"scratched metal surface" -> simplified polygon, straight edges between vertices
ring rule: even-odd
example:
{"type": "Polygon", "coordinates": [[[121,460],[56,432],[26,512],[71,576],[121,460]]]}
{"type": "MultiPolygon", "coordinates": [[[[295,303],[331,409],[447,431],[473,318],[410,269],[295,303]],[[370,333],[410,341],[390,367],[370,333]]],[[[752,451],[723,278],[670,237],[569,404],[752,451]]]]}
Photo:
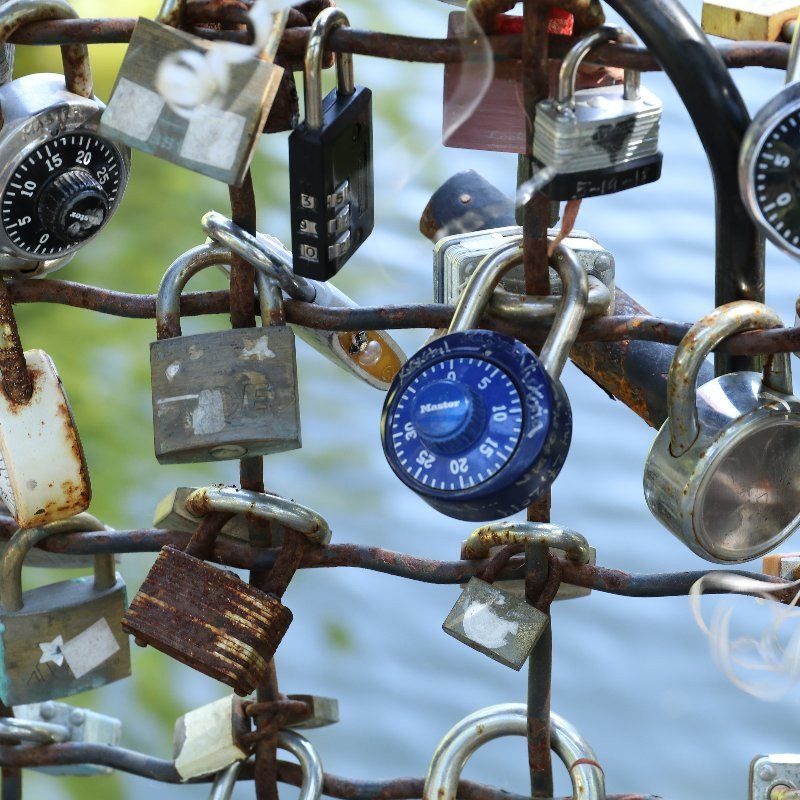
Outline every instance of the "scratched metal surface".
{"type": "MultiPolygon", "coordinates": [[[[597,594],[554,607],[553,708],[578,728],[599,753],[609,792],[649,792],[669,798],[745,796],[749,759],[759,753],[792,751],[798,741],[793,716],[738,691],[717,670],[684,599],[628,599],[597,594]]],[[[423,775],[436,743],[456,720],[487,704],[525,701],[527,676],[496,664],[440,630],[459,589],[418,584],[383,575],[343,569],[301,572],[283,598],[295,617],[276,657],[282,691],[338,696],[342,721],[335,727],[307,732],[330,772],[360,778],[423,775]]],[[[303,449],[265,458],[268,487],[319,511],[331,523],[334,541],[372,544],[439,558],[455,558],[471,526],[438,515],[395,480],[383,458],[378,435],[382,394],[349,378],[304,346],[298,345],[303,449]]],[[[431,301],[431,245],[417,232],[418,216],[436,187],[456,171],[471,167],[511,193],[516,169],[514,156],[443,148],[440,142],[442,68],[355,57],[356,80],[369,84],[375,95],[376,229],[335,283],[363,304],[431,301]]],[[[618,283],[652,312],[674,319],[695,320],[713,306],[713,196],[706,160],[686,113],[663,77],[647,75],[646,84],[662,98],[664,170],[661,182],[612,197],[585,201],[577,223],[616,255],[618,283]]],[[[575,429],[571,454],[553,490],[553,521],[580,530],[597,550],[597,563],[634,571],[702,569],[704,564],[650,517],[641,490],[643,463],[655,433],[619,403],[612,402],[570,365],[562,378],[572,400],[575,429]]],[[[134,321],[124,369],[112,348],[86,342],[96,373],[113,367],[118,396],[104,395],[107,407],[90,406],[87,387],[73,399],[79,422],[96,413],[85,434],[95,488],[93,511],[115,525],[147,525],[157,500],[179,485],[236,480],[235,465],[158,467],[152,455],[146,368],[150,326],[134,321]],[[102,442],[122,420],[138,432],[127,444],[122,501],[112,500],[114,457],[102,442]]],[[[123,744],[168,757],[172,732],[165,720],[223,695],[221,686],[153,652],[134,649],[134,680],[82,696],[95,707],[125,719],[123,744]]],[[[168,197],[123,203],[115,246],[107,233],[59,277],[123,287],[122,279],[97,264],[114,258],[114,247],[137,242],[122,225],[156,225],[157,236],[172,242],[173,254],[202,241],[198,216],[210,207],[227,210],[224,189],[171,168],[168,174],[182,190],[185,207],[168,207],[168,197]],[[152,220],[173,214],[170,227],[152,220]]],[[[260,204],[259,227],[289,242],[285,133],[265,138],[254,168],[260,204]]],[[[402,14],[360,0],[346,5],[353,26],[424,35],[446,31],[449,6],[430,0],[403,0],[402,14]]],[[[38,777],[27,791],[46,786],[49,797],[206,797],[206,789],[152,785],[138,778],[76,784],[38,777]]],[[[469,763],[465,776],[524,793],[527,789],[523,741],[506,740],[490,744],[469,763]]],[[[787,323],[792,320],[797,265],[767,247],[767,298],[787,323]]],[[[782,84],[780,73],[751,69],[737,78],[752,111],[782,84]]],[[[769,617],[755,602],[736,600],[744,629],[756,634],[769,617]]],[[[133,592],[153,557],[127,557],[120,568],[133,592]]],[[[55,358],[65,380],[81,381],[81,363],[65,351],[55,358]]],[[[132,291],[154,291],[160,266],[143,262],[143,286],[124,286],[132,291]]],[[[151,175],[153,160],[134,157],[133,182],[151,175]]],[[[397,334],[409,352],[423,344],[423,332],[397,334]]],[[[218,329],[221,323],[192,320],[186,331],[218,329]]],[[[123,330],[118,320],[91,320],[102,331],[123,330]]],[[[556,768],[556,792],[568,792],[566,773],[556,768]]],[[[59,351],[58,337],[42,334],[42,345],[59,351]]],[[[699,19],[700,0],[686,2],[699,19]]],[[[129,14],[154,11],[142,2],[129,14]]],[[[245,785],[233,797],[252,796],[245,785]]]]}

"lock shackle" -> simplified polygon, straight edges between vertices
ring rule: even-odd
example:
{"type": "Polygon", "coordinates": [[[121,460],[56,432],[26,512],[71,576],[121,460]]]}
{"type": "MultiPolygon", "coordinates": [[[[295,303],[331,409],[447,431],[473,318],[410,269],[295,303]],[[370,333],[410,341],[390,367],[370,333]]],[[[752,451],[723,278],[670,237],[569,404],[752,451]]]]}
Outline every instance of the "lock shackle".
{"type": "Polygon", "coordinates": [[[230,800],[243,762],[241,761],[235,761],[227,767],[217,772],[213,782],[209,796],[209,800],[230,800]]]}
{"type": "Polygon", "coordinates": [[[186,8],[186,0],[164,0],[161,7],[155,17],[155,21],[161,24],[178,29],[182,28],[184,23],[186,8]]]}
{"type": "Polygon", "coordinates": [[[474,560],[488,557],[492,547],[518,543],[537,545],[565,551],[568,559],[579,564],[587,564],[591,557],[591,549],[585,537],[576,531],[548,523],[505,521],[482,526],[473,531],[462,544],[461,557],[468,560],[474,560]]]}
{"type": "Polygon", "coordinates": [[[0,742],[19,743],[20,741],[28,743],[50,744],[70,741],[71,736],[69,728],[65,725],[24,719],[13,717],[1,717],[0,722],[0,742]]]}
{"type": "MultiPolygon", "coordinates": [[[[78,19],[79,15],[66,0],[9,0],[0,6],[0,45],[4,45],[17,30],[25,25],[36,22],[66,19],[78,19]]],[[[72,93],[88,98],[93,97],[93,80],[87,45],[83,44],[61,45],[62,58],[66,87],[72,93]]]]}
{"type": "Polygon", "coordinates": [[[785,85],[800,81],[800,22],[794,24],[795,25],[790,46],[786,72],[785,85]]]}
{"type": "Polygon", "coordinates": [[[268,276],[262,270],[255,270],[255,281],[258,293],[260,314],[263,326],[285,326],[285,312],[283,302],[283,296],[281,288],[276,280],[268,276]]]}
{"type": "MultiPolygon", "coordinates": [[[[578,67],[587,54],[600,44],[612,42],[636,44],[636,39],[628,30],[618,26],[604,25],[594,29],[576,42],[565,55],[559,71],[558,86],[555,104],[559,110],[575,110],[575,90],[578,67]]],[[[627,100],[635,100],[639,98],[640,86],[640,72],[636,70],[626,69],[624,73],[624,82],[623,97],[627,100]]]]}
{"type": "MultiPolygon", "coordinates": [[[[51,522],[39,527],[17,530],[8,542],[0,564],[0,608],[5,611],[18,611],[23,608],[22,575],[23,562],[32,547],[39,542],[51,536],[71,532],[107,531],[111,529],[88,513],[82,513],[70,518],[51,522]]],[[[117,580],[113,552],[94,555],[94,591],[103,591],[114,586],[117,580]]]]}
{"type": "MultiPolygon", "coordinates": [[[[334,7],[329,7],[320,12],[311,24],[304,61],[304,94],[305,124],[309,130],[318,130],[322,128],[323,122],[322,95],[322,64],[326,40],[331,31],[337,28],[349,25],[349,20],[341,9],[334,7]]],[[[355,92],[352,53],[338,53],[336,56],[337,94],[348,96],[355,92]]]]}
{"type": "MultiPolygon", "coordinates": [[[[549,262],[562,278],[563,290],[553,324],[541,351],[539,359],[547,373],[554,379],[560,375],[583,319],[588,296],[588,277],[571,249],[560,242],[549,262]]],[[[487,255],[478,265],[461,293],[447,334],[475,329],[492,296],[494,289],[507,271],[523,261],[522,242],[514,241],[502,245],[487,255]]]]}
{"type": "MultiPolygon", "coordinates": [[[[485,743],[500,737],[512,735],[527,736],[527,706],[520,703],[509,703],[486,707],[467,716],[450,729],[438,745],[428,768],[421,800],[455,800],[461,772],[470,756],[485,743]]],[[[550,712],[550,736],[551,748],[565,765],[572,783],[574,800],[605,800],[606,796],[603,771],[598,762],[594,751],[576,729],[558,714],[550,712]]]]}
{"type": "Polygon", "coordinates": [[[331,532],[327,521],[314,511],[285,498],[275,495],[240,489],[228,486],[215,485],[194,490],[187,498],[184,505],[187,511],[196,516],[201,516],[213,511],[229,512],[235,514],[249,514],[259,519],[276,522],[307,537],[313,544],[326,545],[330,542],[331,532]]]}
{"type": "MultiPolygon", "coordinates": [[[[673,457],[679,457],[689,450],[699,436],[700,428],[697,411],[696,385],[699,372],[706,358],[714,348],[730,335],[742,331],[783,327],[782,321],[778,314],[766,305],[752,301],[735,301],[716,308],[693,325],[678,345],[671,363],[667,385],[667,401],[670,436],[670,452],[673,457]]],[[[776,354],[766,362],[762,377],[763,387],[787,394],[792,393],[791,374],[788,353],[776,354]]]]}
{"type": "Polygon", "coordinates": [[[209,211],[201,218],[201,224],[206,234],[216,241],[222,244],[257,268],[264,271],[278,282],[281,287],[291,298],[307,302],[313,302],[317,292],[312,282],[300,276],[294,274],[291,254],[273,237],[255,237],[219,212],[209,211]]]}
{"type": "Polygon", "coordinates": [[[322,793],[324,774],[322,762],[315,748],[305,737],[295,731],[288,729],[283,729],[278,732],[277,747],[290,752],[298,761],[301,768],[301,785],[298,800],[319,800],[322,793]]]}

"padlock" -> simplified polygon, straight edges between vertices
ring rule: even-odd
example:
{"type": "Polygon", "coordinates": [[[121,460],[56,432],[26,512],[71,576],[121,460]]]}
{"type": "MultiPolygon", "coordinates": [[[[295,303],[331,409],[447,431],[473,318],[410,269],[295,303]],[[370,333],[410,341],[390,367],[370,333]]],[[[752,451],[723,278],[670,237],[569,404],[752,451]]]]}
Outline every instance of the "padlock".
{"type": "Polygon", "coordinates": [[[520,262],[523,253],[518,243],[502,244],[478,265],[459,301],[447,334],[426,345],[406,362],[387,395],[382,414],[382,443],[389,464],[399,479],[439,512],[459,519],[485,521],[507,516],[526,507],[552,484],[566,459],[571,437],[571,410],[567,396],[558,379],[582,321],[588,293],[587,275],[572,252],[562,244],[557,246],[552,261],[564,285],[560,308],[539,358],[520,341],[494,331],[474,329],[498,281],[506,271],[520,262]]]}
{"type": "Polygon", "coordinates": [[[520,670],[539,638],[549,625],[549,616],[520,598],[481,579],[472,576],[442,625],[444,631],[455,638],[496,661],[516,670],[520,670]]]}
{"type": "Polygon", "coordinates": [[[372,143],[371,90],[354,84],[352,57],[351,53],[338,53],[336,59],[337,87],[323,99],[321,87],[321,63],[328,34],[336,28],[350,24],[341,9],[327,8],[319,14],[311,25],[305,57],[304,86],[305,120],[289,135],[290,200],[294,270],[299,275],[324,281],[335,275],[371,233],[374,223],[374,181],[372,143]]]}
{"type": "Polygon", "coordinates": [[[129,642],[120,625],[126,606],[126,587],[120,575],[115,572],[113,553],[95,556],[94,577],[80,577],[22,592],[21,582],[23,561],[34,543],[55,533],[47,529],[19,530],[10,541],[2,560],[2,579],[0,583],[0,639],[2,658],[0,666],[0,698],[7,705],[38,702],[67,696],[95,688],[126,677],[130,674],[129,642]]]}
{"type": "MultiPolygon", "coordinates": [[[[245,695],[255,689],[292,619],[292,614],[277,598],[243,582],[235,573],[215,568],[201,560],[209,556],[212,543],[199,537],[199,528],[184,552],[169,545],[163,547],[123,619],[122,628],[134,635],[138,644],[149,644],[179,661],[232,687],[237,694],[245,695]]],[[[186,501],[187,508],[195,514],[204,515],[212,511],[253,514],[256,518],[276,522],[305,535],[317,543],[326,543],[331,535],[326,521],[307,508],[275,496],[223,487],[209,487],[193,493],[186,501]]]]}
{"type": "Polygon", "coordinates": [[[170,266],[160,284],[156,308],[158,341],[151,343],[151,375],[155,457],[163,464],[226,460],[291,450],[301,446],[294,334],[284,323],[280,291],[270,291],[271,281],[263,274],[257,274],[263,327],[234,329],[190,336],[181,336],[179,312],[180,292],[191,276],[209,264],[188,251],[170,266]]]}
{"type": "MultiPolygon", "coordinates": [[[[61,726],[66,730],[66,737],[57,741],[79,744],[106,745],[112,747],[119,746],[122,726],[120,720],[92,710],[77,707],[64,703],[46,701],[41,703],[14,706],[15,722],[37,725],[44,723],[48,725],[61,726]]],[[[65,764],[41,767],[35,767],[36,771],[50,774],[83,776],[104,775],[113,774],[113,768],[101,765],[88,764],[65,764]]]]}
{"type": "MultiPolygon", "coordinates": [[[[104,106],[93,94],[91,70],[86,44],[62,45],[64,75],[39,73],[23,76],[0,86],[1,129],[0,138],[0,270],[27,277],[48,272],[66,263],[73,253],[101,230],[118,206],[127,182],[131,153],[98,133],[98,118],[104,106]]],[[[5,3],[0,10],[0,46],[20,27],[37,21],[76,18],[77,14],[65,0],[42,0],[38,2],[5,3]]]]}
{"type": "Polygon", "coordinates": [[[751,762],[749,772],[748,800],[796,800],[800,792],[800,754],[782,753],[756,756],[751,762]]]}
{"type": "MultiPolygon", "coordinates": [[[[164,530],[178,530],[193,533],[196,529],[202,517],[193,514],[186,509],[185,502],[192,493],[197,491],[197,487],[178,487],[167,495],[159,502],[154,513],[153,528],[164,530]]],[[[236,515],[223,526],[219,535],[237,539],[250,543],[250,529],[247,519],[242,515],[236,515]]]]}
{"type": "Polygon", "coordinates": [[[269,111],[281,82],[283,70],[272,63],[285,25],[288,7],[274,14],[272,31],[255,33],[269,33],[259,58],[255,48],[230,42],[211,42],[170,27],[180,24],[186,0],[166,0],[154,21],[139,17],[107,107],[101,118],[101,130],[107,135],[143,151],[228,184],[240,185],[245,176],[269,111]]]}
{"type": "MultiPolygon", "coordinates": [[[[448,305],[456,303],[467,281],[483,258],[503,243],[521,240],[522,230],[521,226],[509,226],[468,233],[457,234],[440,238],[434,246],[433,271],[434,301],[448,305]]],[[[585,317],[607,314],[613,307],[615,292],[615,257],[586,232],[573,230],[563,241],[575,254],[588,276],[589,286],[585,317]]],[[[561,291],[561,282],[555,270],[550,268],[551,293],[549,297],[537,297],[535,301],[520,299],[525,293],[525,282],[522,264],[505,274],[491,298],[489,308],[492,314],[509,317],[520,316],[531,319],[535,313],[540,319],[553,319],[561,291]]],[[[548,232],[548,240],[552,241],[561,231],[552,227],[548,232]]]]}
{"type": "Polygon", "coordinates": [[[800,258],[800,202],[794,173],[800,156],[800,146],[795,135],[798,125],[800,105],[800,24],[795,29],[786,72],[785,86],[754,115],[742,139],[738,167],[738,178],[741,197],[750,216],[770,241],[781,250],[796,258],[800,258]]]}
{"type": "MultiPolygon", "coordinates": [[[[210,211],[203,216],[202,225],[207,234],[276,280],[289,297],[323,307],[338,308],[358,308],[357,304],[332,284],[304,278],[294,273],[292,255],[276,237],[261,233],[254,237],[218,212],[210,211]]],[[[385,331],[364,330],[356,331],[329,331],[293,325],[293,329],[299,337],[333,363],[377,389],[386,391],[405,360],[406,355],[396,341],[385,331]]],[[[222,268],[229,273],[229,267],[226,263],[222,268]]]]}
{"type": "Polygon", "coordinates": [[[800,553],[775,553],[764,556],[762,560],[762,574],[777,577],[789,581],[794,581],[800,579],[800,553]]]}
{"type": "MultiPolygon", "coordinates": [[[[490,706],[472,713],[455,724],[445,735],[437,747],[428,768],[422,792],[422,800],[456,800],[461,773],[469,757],[484,744],[496,738],[513,735],[527,737],[529,724],[528,711],[526,705],[509,703],[490,706]]],[[[605,800],[606,795],[603,770],[593,749],[575,727],[555,712],[549,714],[550,746],[567,769],[573,787],[573,800],[605,800]]]]}
{"type": "Polygon", "coordinates": [[[37,349],[20,353],[31,381],[33,392],[28,402],[18,403],[11,399],[4,388],[0,388],[0,496],[20,528],[30,528],[77,514],[88,508],[91,498],[91,486],[82,446],[69,403],[54,364],[47,353],[37,349]]]}
{"type": "MultiPolygon", "coordinates": [[[[528,522],[500,522],[482,526],[474,531],[461,545],[461,558],[465,560],[477,560],[493,556],[495,552],[507,545],[515,543],[528,543],[545,545],[556,555],[581,564],[596,565],[596,551],[580,533],[552,524],[527,521],[528,522]]],[[[590,589],[561,582],[554,598],[555,601],[578,598],[592,594],[590,589]]],[[[525,579],[493,580],[493,586],[517,597],[525,597],[525,579]]]]}
{"type": "Polygon", "coordinates": [[[174,765],[182,781],[220,771],[232,763],[249,757],[251,746],[243,741],[243,737],[251,731],[250,719],[244,713],[242,698],[235,695],[229,695],[185,714],[177,719],[174,730],[174,765]]]}
{"type": "MultiPolygon", "coordinates": [[[[94,566],[94,557],[90,555],[76,555],[65,553],[50,552],[34,546],[26,558],[26,566],[41,568],[88,568],[94,566]]],[[[63,519],[48,523],[40,527],[47,530],[48,534],[75,533],[109,531],[113,530],[92,515],[85,512],[63,519]]],[[[5,552],[7,544],[3,543],[0,547],[0,560],[5,552]]]]}
{"type": "Polygon", "coordinates": [[[597,45],[610,41],[634,43],[634,37],[624,29],[612,26],[601,26],[579,39],[566,55],[560,68],[558,93],[555,100],[542,100],[537,104],[534,124],[533,159],[540,169],[540,190],[552,200],[567,200],[609,194],[655,181],[660,177],[662,154],[657,150],[662,104],[653,93],[641,86],[639,72],[626,69],[623,85],[575,90],[576,71],[583,57],[597,45]]]}
{"type": "Polygon", "coordinates": [[[795,0],[704,0],[702,8],[701,26],[704,33],[738,41],[752,41],[775,42],[780,41],[785,23],[795,20],[800,12],[800,4],[795,0]]]}
{"type": "Polygon", "coordinates": [[[287,720],[285,727],[298,730],[325,727],[338,723],[340,718],[338,700],[334,698],[303,694],[289,694],[286,699],[304,702],[307,708],[306,713],[287,720]]]}
{"type": "Polygon", "coordinates": [[[667,394],[669,417],[660,429],[647,458],[644,473],[644,490],[647,504],[656,519],[700,557],[717,563],[735,563],[757,558],[778,545],[800,526],[800,484],[794,479],[800,469],[800,400],[792,394],[788,354],[774,354],[767,362],[763,375],[753,372],[734,372],[711,380],[695,390],[698,372],[710,351],[731,334],[746,330],[782,327],[779,315],[761,303],[739,301],[718,307],[693,325],[676,349],[669,371],[667,394]]]}

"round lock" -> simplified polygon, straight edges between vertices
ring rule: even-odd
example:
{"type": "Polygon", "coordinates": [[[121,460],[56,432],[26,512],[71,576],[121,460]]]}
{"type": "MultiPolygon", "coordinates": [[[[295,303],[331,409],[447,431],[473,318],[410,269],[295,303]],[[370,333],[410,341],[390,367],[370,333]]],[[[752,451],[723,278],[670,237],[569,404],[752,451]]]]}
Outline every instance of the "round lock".
{"type": "Polygon", "coordinates": [[[402,481],[437,510],[456,519],[479,521],[501,518],[521,510],[550,485],[565,461],[571,436],[571,411],[566,395],[558,382],[551,379],[534,353],[522,343],[506,335],[486,330],[471,330],[446,335],[422,348],[395,378],[384,405],[382,425],[384,451],[391,468],[402,481]]]}

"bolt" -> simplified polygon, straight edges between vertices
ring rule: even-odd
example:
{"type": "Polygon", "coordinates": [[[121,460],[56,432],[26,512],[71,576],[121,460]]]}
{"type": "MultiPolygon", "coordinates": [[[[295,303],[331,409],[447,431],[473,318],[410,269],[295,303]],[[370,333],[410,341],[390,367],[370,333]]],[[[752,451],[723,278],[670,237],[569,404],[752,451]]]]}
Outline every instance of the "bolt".
{"type": "Polygon", "coordinates": [[[239,458],[243,457],[248,452],[246,447],[234,445],[222,445],[212,449],[209,454],[216,460],[225,460],[239,458]]]}
{"type": "Polygon", "coordinates": [[[468,193],[464,193],[459,196],[459,199],[460,203],[466,205],[470,203],[472,199],[471,195],[467,194],[468,193]]]}
{"type": "Polygon", "coordinates": [[[601,253],[596,258],[593,265],[594,268],[601,272],[613,268],[613,260],[609,253],[601,253]]]}
{"type": "Polygon", "coordinates": [[[51,719],[55,716],[56,712],[55,704],[51,701],[47,701],[42,703],[40,707],[40,716],[45,720],[51,719]]]}
{"type": "Polygon", "coordinates": [[[82,725],[85,721],[85,712],[80,709],[74,709],[70,714],[70,723],[76,726],[82,725]]]}
{"type": "Polygon", "coordinates": [[[774,779],[776,775],[775,767],[769,762],[762,762],[757,769],[757,774],[760,779],[766,781],[774,779]]]}

